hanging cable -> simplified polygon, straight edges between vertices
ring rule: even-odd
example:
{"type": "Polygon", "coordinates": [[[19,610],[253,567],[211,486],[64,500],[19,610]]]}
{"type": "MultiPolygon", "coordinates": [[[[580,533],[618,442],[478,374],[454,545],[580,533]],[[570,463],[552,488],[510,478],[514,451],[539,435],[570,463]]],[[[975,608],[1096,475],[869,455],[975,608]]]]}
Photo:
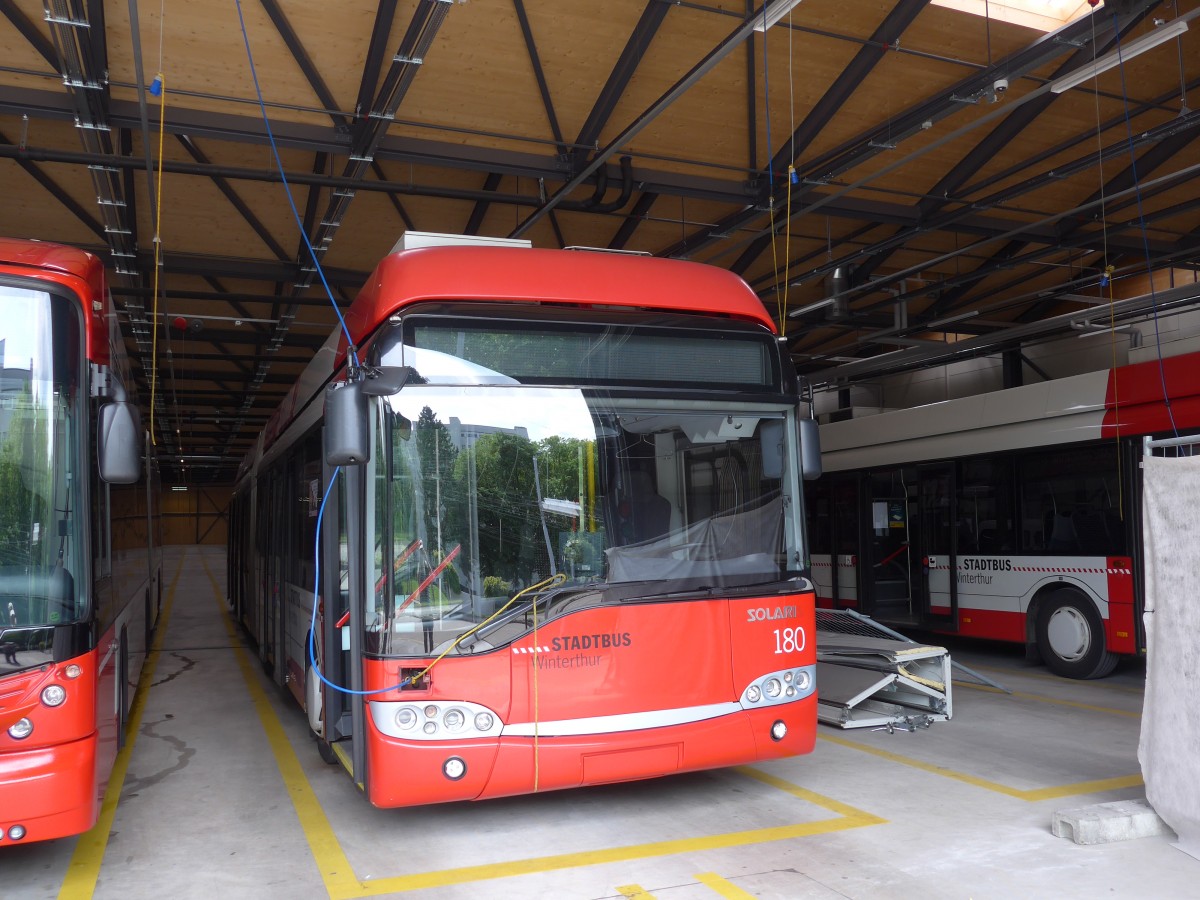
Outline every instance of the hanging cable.
{"type": "Polygon", "coordinates": [[[766,122],[766,138],[768,158],[768,198],[769,228],[771,239],[773,273],[777,307],[780,299],[779,270],[776,242],[775,211],[774,204],[773,148],[771,133],[771,113],[769,79],[768,35],[770,30],[767,15],[768,3],[763,4],[763,66],[764,88],[764,107],[766,122]]]}
{"type": "MultiPolygon", "coordinates": [[[[162,265],[162,235],[161,231],[162,201],[163,148],[164,142],[166,93],[163,73],[159,71],[150,90],[158,94],[160,102],[160,116],[158,140],[158,164],[156,176],[154,211],[155,216],[153,296],[152,317],[152,350],[150,380],[151,389],[150,404],[150,432],[152,445],[157,446],[155,430],[155,413],[157,386],[157,353],[159,302],[160,291],[159,284],[162,265]]],[[[162,26],[160,18],[160,68],[161,66],[161,34],[162,26]]]]}
{"type": "MultiPolygon", "coordinates": [[[[500,616],[526,594],[539,591],[550,586],[563,583],[566,579],[565,574],[555,575],[522,589],[486,619],[460,634],[418,674],[403,678],[397,684],[374,690],[357,690],[334,683],[323,673],[315,655],[315,638],[320,597],[320,543],[326,505],[341,470],[340,465],[334,469],[319,506],[314,541],[314,581],[309,634],[307,643],[309,662],[320,681],[330,688],[344,694],[366,696],[396,691],[417,683],[434,668],[437,663],[462,644],[465,639],[473,635],[500,616]]],[[[534,603],[535,642],[536,646],[536,592],[534,603]]]]}
{"type": "Polygon", "coordinates": [[[259,107],[277,168],[281,178],[292,214],[317,272],[346,339],[354,367],[358,368],[360,364],[355,343],[351,336],[342,314],[334,298],[323,269],[297,210],[271,127],[255,66],[242,10],[241,0],[235,0],[242,35],[259,107]]]}

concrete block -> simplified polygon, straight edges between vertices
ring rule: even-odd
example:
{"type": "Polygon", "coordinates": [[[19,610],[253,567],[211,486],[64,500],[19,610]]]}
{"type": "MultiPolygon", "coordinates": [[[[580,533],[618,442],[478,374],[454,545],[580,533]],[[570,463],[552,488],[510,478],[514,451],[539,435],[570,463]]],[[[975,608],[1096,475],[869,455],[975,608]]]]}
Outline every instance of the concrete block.
{"type": "Polygon", "coordinates": [[[1160,835],[1174,836],[1174,832],[1169,828],[1145,800],[1127,800],[1055,812],[1052,819],[1052,832],[1055,836],[1069,838],[1078,844],[1086,845],[1113,842],[1160,835]]]}

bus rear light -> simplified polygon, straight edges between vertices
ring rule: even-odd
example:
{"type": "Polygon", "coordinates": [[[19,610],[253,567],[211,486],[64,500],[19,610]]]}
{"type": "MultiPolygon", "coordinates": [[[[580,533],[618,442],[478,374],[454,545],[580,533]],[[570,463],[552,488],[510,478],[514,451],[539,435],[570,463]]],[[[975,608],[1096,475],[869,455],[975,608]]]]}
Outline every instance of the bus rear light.
{"type": "Polygon", "coordinates": [[[27,718],[22,718],[9,727],[8,732],[9,736],[16,740],[22,740],[28,738],[34,729],[33,723],[27,718]]]}
{"type": "Polygon", "coordinates": [[[41,699],[44,704],[49,707],[57,707],[61,705],[65,702],[67,695],[65,688],[57,684],[50,684],[43,689],[41,693],[41,699]]]}
{"type": "Polygon", "coordinates": [[[76,664],[70,664],[64,668],[64,675],[69,679],[78,679],[82,674],[82,668],[76,664]]]}

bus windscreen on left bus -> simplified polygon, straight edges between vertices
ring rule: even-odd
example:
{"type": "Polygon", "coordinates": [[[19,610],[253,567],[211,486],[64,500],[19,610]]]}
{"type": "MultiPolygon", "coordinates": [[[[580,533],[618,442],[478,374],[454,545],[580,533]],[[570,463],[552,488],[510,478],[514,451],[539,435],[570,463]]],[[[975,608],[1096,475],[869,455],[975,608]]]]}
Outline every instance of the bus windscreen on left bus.
{"type": "Polygon", "coordinates": [[[69,301],[46,291],[0,286],[0,571],[0,674],[36,667],[51,661],[50,640],[53,627],[78,619],[73,582],[79,571],[82,541],[78,491],[78,440],[75,425],[80,419],[80,319],[69,301]]]}

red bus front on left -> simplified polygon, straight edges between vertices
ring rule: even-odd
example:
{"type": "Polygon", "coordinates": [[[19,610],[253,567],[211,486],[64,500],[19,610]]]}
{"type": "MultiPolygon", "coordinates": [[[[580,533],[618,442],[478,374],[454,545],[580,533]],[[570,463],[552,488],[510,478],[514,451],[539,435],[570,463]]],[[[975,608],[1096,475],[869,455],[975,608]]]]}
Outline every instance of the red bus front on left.
{"type": "Polygon", "coordinates": [[[129,368],[99,259],[88,253],[54,244],[0,239],[0,845],[50,839],[88,831],[94,824],[123,735],[133,693],[161,606],[162,563],[155,466],[133,399],[129,368]]]}

